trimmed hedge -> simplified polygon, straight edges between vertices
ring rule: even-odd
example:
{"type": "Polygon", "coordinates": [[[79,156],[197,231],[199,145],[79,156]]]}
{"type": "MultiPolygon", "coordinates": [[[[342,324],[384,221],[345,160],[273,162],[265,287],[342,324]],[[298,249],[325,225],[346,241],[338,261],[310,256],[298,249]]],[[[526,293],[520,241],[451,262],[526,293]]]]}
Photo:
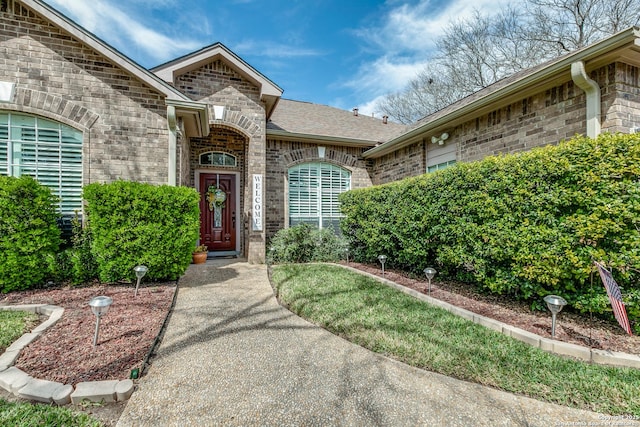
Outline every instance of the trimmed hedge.
{"type": "Polygon", "coordinates": [[[176,280],[185,272],[192,259],[192,252],[199,234],[199,195],[194,189],[183,187],[159,186],[134,182],[119,181],[108,184],[90,184],[84,188],[84,197],[88,203],[87,209],[92,235],[92,251],[98,266],[98,273],[101,281],[112,282],[125,279],[135,280],[133,269],[136,265],[143,264],[149,268],[146,278],[153,280],[176,280]]]}
{"type": "Polygon", "coordinates": [[[56,199],[48,188],[40,184],[30,176],[23,176],[19,178],[0,176],[0,291],[5,293],[10,291],[27,289],[42,284],[47,274],[47,258],[54,255],[58,250],[61,242],[59,229],[57,225],[58,214],[55,209],[56,199]]]}
{"type": "Polygon", "coordinates": [[[591,282],[595,259],[613,268],[614,276],[622,288],[630,317],[638,317],[640,311],[640,135],[604,135],[595,140],[579,136],[567,142],[514,155],[491,157],[472,163],[463,163],[438,172],[370,188],[349,191],[341,196],[342,211],[346,216],[341,225],[343,234],[348,240],[356,259],[362,262],[376,262],[377,254],[387,254],[389,266],[420,275],[425,267],[435,264],[442,278],[452,278],[476,284],[490,291],[532,301],[535,306],[544,294],[560,294],[579,310],[601,313],[611,309],[597,273],[591,282]]]}

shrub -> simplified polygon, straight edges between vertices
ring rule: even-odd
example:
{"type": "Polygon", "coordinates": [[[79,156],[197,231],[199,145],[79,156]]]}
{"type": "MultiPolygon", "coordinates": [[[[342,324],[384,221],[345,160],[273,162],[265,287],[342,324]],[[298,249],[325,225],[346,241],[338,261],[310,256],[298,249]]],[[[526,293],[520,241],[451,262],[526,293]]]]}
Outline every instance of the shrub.
{"type": "Polygon", "coordinates": [[[56,199],[48,188],[39,184],[36,180],[28,176],[23,176],[19,178],[0,176],[0,260],[0,291],[5,292],[27,289],[42,284],[47,274],[47,258],[56,253],[60,245],[60,231],[56,223],[58,216],[55,209],[56,199]]]}
{"type": "Polygon", "coordinates": [[[638,312],[640,248],[640,135],[603,135],[596,139],[577,137],[571,141],[519,154],[490,157],[478,162],[460,164],[448,169],[382,186],[351,191],[341,195],[341,206],[346,217],[342,223],[343,235],[347,238],[357,260],[374,263],[376,255],[383,252],[389,257],[388,266],[419,274],[429,264],[437,265],[442,278],[453,278],[477,284],[489,291],[534,301],[549,293],[560,293],[579,310],[609,311],[604,289],[595,275],[594,289],[590,290],[590,276],[594,271],[593,260],[599,260],[611,267],[628,300],[630,312],[638,312]]]}
{"type": "Polygon", "coordinates": [[[72,248],[69,250],[70,254],[69,259],[71,266],[71,272],[70,279],[73,284],[79,284],[98,277],[98,265],[91,249],[92,243],[92,235],[89,222],[84,227],[77,215],[72,219],[72,237],[71,235],[72,248]]]}
{"type": "Polygon", "coordinates": [[[71,247],[59,253],[54,256],[50,256],[48,260],[50,267],[50,280],[56,283],[69,282],[76,285],[89,281],[98,277],[98,267],[94,256],[91,249],[91,231],[88,223],[84,228],[77,214],[71,221],[71,247]]]}
{"type": "Polygon", "coordinates": [[[97,268],[100,281],[111,282],[126,279],[133,280],[135,276],[133,269],[136,265],[145,264],[149,269],[146,277],[152,280],[175,280],[183,274],[191,261],[193,248],[199,234],[199,194],[193,189],[182,187],[160,186],[134,182],[118,181],[110,184],[90,184],[84,188],[84,197],[87,201],[87,210],[92,239],[91,249],[97,263],[97,268]]]}
{"type": "Polygon", "coordinates": [[[278,231],[272,239],[270,245],[267,261],[270,263],[292,263],[315,262],[332,262],[340,260],[344,257],[346,246],[344,240],[340,237],[336,235],[332,229],[319,229],[306,223],[302,223],[292,227],[278,231]]]}

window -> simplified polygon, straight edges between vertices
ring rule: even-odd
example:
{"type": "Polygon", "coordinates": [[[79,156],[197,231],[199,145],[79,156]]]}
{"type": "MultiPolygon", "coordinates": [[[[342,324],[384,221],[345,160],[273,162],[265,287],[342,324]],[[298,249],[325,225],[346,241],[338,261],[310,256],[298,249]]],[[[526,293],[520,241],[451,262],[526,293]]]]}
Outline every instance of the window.
{"type": "Polygon", "coordinates": [[[449,161],[430,166],[427,168],[427,172],[429,173],[444,169],[451,166],[455,164],[457,162],[454,160],[450,160],[452,161],[449,161]]]}
{"type": "Polygon", "coordinates": [[[346,169],[327,163],[309,163],[292,167],[288,172],[289,188],[289,224],[293,226],[301,223],[308,223],[321,228],[332,227],[335,231],[339,231],[339,223],[341,216],[339,207],[338,196],[351,188],[351,173],[346,169]]]}
{"type": "Polygon", "coordinates": [[[0,112],[0,175],[19,177],[23,175],[30,175],[52,190],[53,194],[59,198],[58,211],[64,215],[69,215],[82,208],[82,132],[57,122],[29,115],[0,112]]]}
{"type": "Polygon", "coordinates": [[[200,165],[219,166],[230,166],[234,167],[237,166],[237,161],[235,156],[226,153],[220,152],[212,152],[201,153],[199,161],[200,165]]]}

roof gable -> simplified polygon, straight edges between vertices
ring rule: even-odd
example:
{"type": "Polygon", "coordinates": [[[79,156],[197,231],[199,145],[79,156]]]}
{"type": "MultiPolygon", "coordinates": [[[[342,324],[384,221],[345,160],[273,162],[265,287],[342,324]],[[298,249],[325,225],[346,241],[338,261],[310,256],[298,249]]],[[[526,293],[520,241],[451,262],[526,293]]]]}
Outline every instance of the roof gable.
{"type": "Polygon", "coordinates": [[[200,68],[218,60],[222,61],[233,69],[240,75],[260,89],[260,98],[266,105],[267,118],[270,116],[282,94],[283,90],[270,80],[247,63],[220,42],[209,46],[160,65],[151,69],[157,76],[168,82],[173,83],[178,76],[200,68]]]}

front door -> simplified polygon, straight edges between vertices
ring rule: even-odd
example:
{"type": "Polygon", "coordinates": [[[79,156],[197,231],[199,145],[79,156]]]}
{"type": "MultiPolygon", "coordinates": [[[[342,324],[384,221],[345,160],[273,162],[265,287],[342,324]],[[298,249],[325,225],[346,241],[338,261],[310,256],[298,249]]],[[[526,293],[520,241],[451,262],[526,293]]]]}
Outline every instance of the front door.
{"type": "Polygon", "coordinates": [[[200,192],[201,196],[200,207],[200,243],[208,246],[208,251],[236,251],[236,188],[235,184],[236,176],[232,174],[202,173],[200,177],[200,192]]]}

